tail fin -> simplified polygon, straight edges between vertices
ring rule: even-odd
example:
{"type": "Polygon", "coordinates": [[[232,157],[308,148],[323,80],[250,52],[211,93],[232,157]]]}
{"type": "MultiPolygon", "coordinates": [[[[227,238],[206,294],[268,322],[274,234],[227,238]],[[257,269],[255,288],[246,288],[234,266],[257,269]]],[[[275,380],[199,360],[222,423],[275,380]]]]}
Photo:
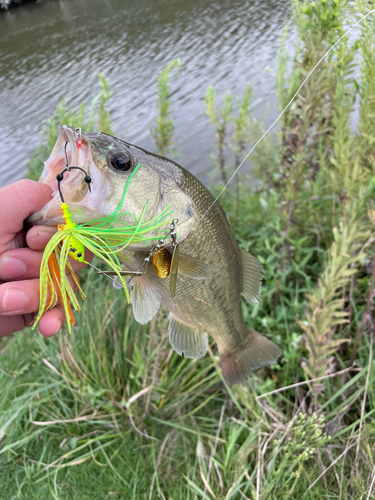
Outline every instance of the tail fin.
{"type": "Polygon", "coordinates": [[[247,335],[243,342],[233,350],[227,353],[222,353],[220,357],[220,362],[224,378],[230,386],[240,383],[245,382],[250,375],[252,371],[256,370],[267,365],[273,364],[280,355],[282,351],[275,344],[251,328],[246,326],[247,331],[247,335]]]}

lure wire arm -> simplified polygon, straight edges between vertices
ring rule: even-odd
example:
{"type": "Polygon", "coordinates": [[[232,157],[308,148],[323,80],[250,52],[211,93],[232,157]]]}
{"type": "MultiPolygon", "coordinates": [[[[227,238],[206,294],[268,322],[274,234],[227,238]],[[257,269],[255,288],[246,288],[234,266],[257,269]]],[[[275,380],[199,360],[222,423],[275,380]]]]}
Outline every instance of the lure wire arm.
{"type": "Polygon", "coordinates": [[[170,228],[168,232],[163,239],[159,240],[157,244],[152,248],[148,256],[145,258],[143,263],[129,280],[128,284],[130,285],[131,281],[136,277],[140,275],[144,275],[147,271],[148,265],[153,255],[160,250],[166,239],[170,236],[172,240],[173,253],[177,247],[179,243],[176,237],[176,228],[179,221],[179,218],[174,218],[169,226],[170,228]],[[142,274],[140,272],[145,265],[146,269],[142,274]]]}
{"type": "Polygon", "coordinates": [[[171,227],[169,235],[170,235],[172,240],[172,244],[174,248],[175,249],[179,243],[177,240],[176,234],[177,234],[176,230],[179,220],[178,218],[174,218],[171,223],[170,227],[171,227]]]}
{"type": "MultiPolygon", "coordinates": [[[[115,275],[117,275],[118,273],[115,272],[105,272],[101,270],[92,264],[88,262],[84,261],[86,262],[84,263],[93,268],[98,272],[96,273],[103,275],[113,282],[117,286],[124,288],[123,285],[110,276],[110,274],[115,275]]],[[[121,271],[119,274],[124,275],[132,275],[133,278],[134,276],[135,275],[141,275],[142,273],[137,272],[139,271],[133,272],[129,271],[121,271]]],[[[130,284],[130,292],[133,288],[130,284]]]]}
{"type": "Polygon", "coordinates": [[[102,274],[106,276],[116,276],[119,274],[123,276],[140,276],[144,274],[138,271],[128,271],[122,270],[117,272],[115,271],[104,271],[100,270],[99,269],[98,274],[102,274]]]}

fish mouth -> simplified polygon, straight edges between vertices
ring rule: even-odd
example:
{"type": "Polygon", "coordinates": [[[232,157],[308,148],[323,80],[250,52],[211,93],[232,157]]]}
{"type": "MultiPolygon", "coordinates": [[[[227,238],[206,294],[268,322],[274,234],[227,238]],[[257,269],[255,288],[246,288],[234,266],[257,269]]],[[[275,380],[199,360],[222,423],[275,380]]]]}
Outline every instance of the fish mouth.
{"type": "Polygon", "coordinates": [[[64,223],[61,207],[62,200],[58,188],[58,183],[56,176],[68,167],[67,171],[64,172],[63,179],[60,183],[60,189],[63,196],[64,202],[68,204],[72,217],[72,221],[77,223],[88,222],[97,218],[98,209],[105,196],[103,192],[103,172],[94,164],[90,143],[85,138],[80,129],[75,130],[67,125],[62,125],[58,139],[48,159],[44,164],[44,169],[39,181],[52,187],[53,191],[51,200],[39,211],[30,216],[26,222],[32,224],[55,225],[64,223]],[[80,169],[82,169],[91,177],[90,190],[85,180],[85,174],[80,169]],[[72,166],[80,168],[68,170],[72,166]]]}

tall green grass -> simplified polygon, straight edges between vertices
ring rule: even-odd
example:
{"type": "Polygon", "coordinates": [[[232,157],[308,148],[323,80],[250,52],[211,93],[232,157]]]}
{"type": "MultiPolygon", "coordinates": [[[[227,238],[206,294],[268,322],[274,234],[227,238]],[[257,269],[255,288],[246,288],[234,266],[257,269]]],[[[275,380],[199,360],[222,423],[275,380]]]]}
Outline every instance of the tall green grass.
{"type": "MultiPolygon", "coordinates": [[[[275,366],[258,371],[246,384],[229,388],[222,378],[215,344],[210,345],[209,354],[199,361],[181,358],[169,348],[166,311],[161,311],[149,325],[138,326],[120,293],[87,268],[82,274],[87,299],[71,336],[65,331],[48,340],[29,330],[1,342],[0,467],[1,499],[84,499],[101,498],[148,499],[308,499],[367,500],[375,496],[375,405],[373,353],[375,266],[373,246],[374,204],[374,116],[375,20],[371,16],[349,40],[344,40],[322,63],[282,119],[280,135],[269,135],[252,158],[252,178],[227,189],[221,199],[238,243],[258,257],[265,270],[262,299],[257,305],[243,303],[244,321],[279,344],[284,354],[275,366]],[[354,105],[359,111],[358,127],[352,125],[354,105]]],[[[300,39],[295,54],[289,56],[281,43],[277,87],[280,108],[285,105],[316,62],[347,27],[372,6],[371,2],[346,3],[337,0],[293,1],[293,16],[300,39]]],[[[251,117],[251,90],[248,86],[241,97],[230,96],[219,104],[212,87],[206,95],[207,113],[216,131],[219,155],[214,160],[224,182],[234,167],[226,159],[234,153],[238,163],[264,127],[251,117]]],[[[38,153],[39,160],[50,151],[60,121],[82,126],[87,115],[93,131],[102,116],[110,126],[105,104],[91,107],[92,112],[71,113],[63,106],[49,123],[38,153]]],[[[174,141],[167,73],[159,81],[159,104],[168,102],[167,114],[160,108],[160,116],[168,121],[167,136],[157,124],[159,137],[167,137],[166,148],[174,141]]],[[[218,193],[223,183],[212,188],[218,193]]]]}

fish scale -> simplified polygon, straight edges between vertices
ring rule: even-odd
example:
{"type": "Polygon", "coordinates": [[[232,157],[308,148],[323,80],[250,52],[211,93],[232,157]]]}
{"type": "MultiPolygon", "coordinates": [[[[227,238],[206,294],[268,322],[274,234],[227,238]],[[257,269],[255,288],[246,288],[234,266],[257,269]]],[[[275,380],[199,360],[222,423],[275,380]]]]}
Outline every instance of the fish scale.
{"type": "MultiPolygon", "coordinates": [[[[242,317],[241,298],[243,287],[243,269],[240,249],[232,234],[225,214],[219,204],[215,204],[202,221],[180,244],[180,252],[193,257],[202,262],[212,271],[211,277],[205,280],[197,280],[179,275],[174,298],[170,295],[169,277],[161,280],[153,268],[148,269],[143,279],[147,287],[156,289],[161,295],[161,302],[173,316],[189,327],[184,330],[184,336],[194,336],[197,329],[202,335],[205,331],[210,334],[218,345],[222,364],[231,359],[231,354],[246,345],[249,335],[264,341],[272,359],[276,359],[280,352],[277,347],[245,324],[242,317]]],[[[186,170],[179,166],[184,176],[181,186],[187,196],[193,200],[199,217],[203,216],[212,204],[214,198],[201,182],[186,170]]],[[[231,384],[244,381],[252,370],[269,363],[260,361],[256,367],[249,362],[243,370],[228,379],[231,384]]],[[[130,269],[135,270],[141,265],[148,254],[144,252],[127,252],[126,256],[131,263],[130,269]]],[[[186,357],[194,357],[185,352],[181,350],[186,357]]],[[[235,357],[233,363],[237,369],[235,357]]]]}
{"type": "MultiPolygon", "coordinates": [[[[238,340],[236,332],[241,330],[243,323],[240,300],[242,288],[242,273],[239,247],[233,237],[224,212],[219,205],[215,205],[207,215],[204,221],[198,225],[180,245],[180,252],[194,257],[200,260],[214,271],[208,280],[193,280],[186,278],[178,280],[175,299],[172,300],[166,289],[169,284],[164,285],[163,304],[182,321],[195,326],[197,318],[201,318],[199,322],[202,328],[213,336],[221,349],[230,348],[237,344],[238,340]]],[[[185,170],[181,169],[185,176],[184,192],[195,202],[195,206],[200,217],[203,215],[214,199],[210,192],[194,177],[185,170]]]]}

